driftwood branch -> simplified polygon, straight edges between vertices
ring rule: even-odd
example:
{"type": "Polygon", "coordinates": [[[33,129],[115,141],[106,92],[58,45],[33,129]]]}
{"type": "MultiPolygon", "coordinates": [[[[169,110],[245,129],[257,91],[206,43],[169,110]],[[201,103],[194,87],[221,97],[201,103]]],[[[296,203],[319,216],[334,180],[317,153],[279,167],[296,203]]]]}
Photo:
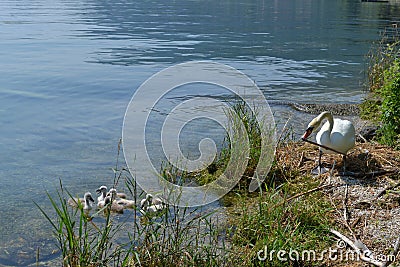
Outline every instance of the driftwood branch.
{"type": "MultiPolygon", "coordinates": [[[[338,237],[351,247],[358,255],[360,258],[360,259],[364,261],[372,264],[376,266],[382,267],[385,266],[385,263],[380,261],[378,261],[365,255],[365,254],[360,248],[360,246],[358,246],[352,241],[350,239],[339,232],[333,229],[330,229],[330,232],[338,237]]],[[[365,245],[364,246],[366,249],[365,245]]]]}
{"type": "Polygon", "coordinates": [[[339,154],[345,155],[347,155],[334,149],[321,144],[319,144],[315,142],[309,140],[305,138],[302,138],[302,140],[311,144],[321,147],[325,149],[327,149],[339,154]]]}

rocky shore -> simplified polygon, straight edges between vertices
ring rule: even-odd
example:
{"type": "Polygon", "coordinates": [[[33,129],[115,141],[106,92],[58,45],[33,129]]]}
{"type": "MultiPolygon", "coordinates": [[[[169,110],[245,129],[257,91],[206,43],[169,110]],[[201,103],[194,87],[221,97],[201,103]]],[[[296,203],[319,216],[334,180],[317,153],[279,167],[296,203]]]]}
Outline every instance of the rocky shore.
{"type": "Polygon", "coordinates": [[[324,111],[330,111],[333,115],[346,116],[354,116],[359,115],[359,110],[360,112],[359,105],[357,104],[335,104],[331,103],[323,104],[314,104],[300,103],[296,103],[292,102],[294,103],[288,103],[289,106],[296,110],[312,114],[318,114],[324,111]]]}

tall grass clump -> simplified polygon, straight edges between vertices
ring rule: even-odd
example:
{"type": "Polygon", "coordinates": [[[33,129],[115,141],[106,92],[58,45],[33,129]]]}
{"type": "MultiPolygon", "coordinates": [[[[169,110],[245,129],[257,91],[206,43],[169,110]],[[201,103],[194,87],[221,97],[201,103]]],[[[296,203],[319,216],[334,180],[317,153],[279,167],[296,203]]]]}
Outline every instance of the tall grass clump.
{"type": "Polygon", "coordinates": [[[223,232],[213,218],[213,212],[202,212],[199,210],[167,205],[166,209],[160,214],[143,216],[140,221],[141,227],[137,229],[137,244],[133,251],[134,255],[131,259],[131,266],[222,266],[224,261],[225,253],[225,244],[223,236],[223,232]]]}
{"type": "Polygon", "coordinates": [[[360,106],[361,110],[361,117],[375,122],[381,126],[378,131],[377,140],[382,143],[398,149],[400,148],[400,98],[400,34],[397,25],[393,29],[386,31],[383,35],[380,42],[376,46],[372,48],[368,56],[369,60],[367,74],[367,87],[369,94],[360,106]]]}
{"type": "MultiPolygon", "coordinates": [[[[225,110],[225,114],[228,119],[228,128],[234,132],[238,133],[242,129],[246,132],[248,139],[248,146],[236,148],[237,152],[244,154],[248,151],[248,158],[241,158],[240,163],[247,161],[244,172],[238,184],[237,188],[242,188],[247,190],[251,180],[255,174],[260,158],[263,137],[261,133],[262,125],[259,124],[268,122],[258,121],[259,109],[255,107],[250,108],[244,100],[240,99],[236,99],[231,105],[230,109],[225,110]]],[[[206,184],[216,179],[225,169],[232,156],[232,149],[234,145],[238,146],[238,143],[232,144],[231,141],[231,137],[228,132],[227,132],[220,152],[212,164],[206,168],[206,170],[196,174],[196,179],[199,184],[206,184]]],[[[244,141],[239,145],[245,145],[244,141]]],[[[273,133],[271,129],[271,137],[273,133]]]]}
{"type": "Polygon", "coordinates": [[[372,92],[376,92],[382,87],[385,82],[383,75],[384,72],[391,67],[394,61],[398,60],[399,52],[399,48],[400,34],[396,24],[391,28],[387,28],[382,34],[380,41],[372,46],[367,56],[367,80],[366,87],[367,91],[372,92]]]}

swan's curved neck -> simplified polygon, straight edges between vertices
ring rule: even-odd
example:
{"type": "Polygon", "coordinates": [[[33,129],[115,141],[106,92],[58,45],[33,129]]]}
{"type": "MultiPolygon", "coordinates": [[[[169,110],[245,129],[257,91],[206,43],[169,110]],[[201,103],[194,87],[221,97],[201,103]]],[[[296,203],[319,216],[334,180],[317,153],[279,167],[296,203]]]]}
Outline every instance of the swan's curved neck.
{"type": "Polygon", "coordinates": [[[332,114],[328,112],[324,112],[322,113],[321,113],[318,120],[321,122],[325,119],[327,119],[329,123],[329,132],[330,134],[333,128],[334,122],[332,114]]]}

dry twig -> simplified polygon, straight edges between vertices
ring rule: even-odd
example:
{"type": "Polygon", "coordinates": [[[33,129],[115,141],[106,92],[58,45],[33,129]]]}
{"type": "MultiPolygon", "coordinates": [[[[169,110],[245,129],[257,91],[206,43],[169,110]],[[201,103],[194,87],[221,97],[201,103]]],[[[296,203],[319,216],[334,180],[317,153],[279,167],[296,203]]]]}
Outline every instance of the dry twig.
{"type": "Polygon", "coordinates": [[[359,133],[358,135],[366,144],[368,141],[364,136],[359,133]]]}
{"type": "MultiPolygon", "coordinates": [[[[273,209],[288,202],[292,201],[292,200],[308,194],[324,189],[328,188],[339,187],[345,185],[344,183],[342,184],[334,185],[332,184],[322,185],[304,192],[299,193],[288,198],[272,206],[270,206],[270,209],[273,209]]],[[[263,202],[263,204],[267,204],[269,203],[263,202]]]]}
{"type": "Polygon", "coordinates": [[[394,185],[390,186],[389,186],[384,189],[373,198],[372,200],[376,200],[377,199],[383,195],[388,191],[393,189],[399,186],[400,186],[400,182],[394,185]]]}
{"type": "Polygon", "coordinates": [[[347,209],[348,195],[348,184],[346,184],[345,187],[345,195],[343,200],[344,220],[346,223],[347,224],[349,223],[348,208],[347,209]]]}
{"type": "Polygon", "coordinates": [[[300,168],[300,167],[303,162],[304,158],[304,153],[305,155],[304,150],[301,154],[300,160],[299,161],[297,167],[300,168]]]}
{"type": "Polygon", "coordinates": [[[326,185],[322,185],[315,188],[309,190],[305,192],[299,193],[286,199],[286,202],[288,202],[292,200],[308,194],[324,189],[332,187],[339,187],[345,184],[331,185],[333,184],[328,184],[326,185]]]}

